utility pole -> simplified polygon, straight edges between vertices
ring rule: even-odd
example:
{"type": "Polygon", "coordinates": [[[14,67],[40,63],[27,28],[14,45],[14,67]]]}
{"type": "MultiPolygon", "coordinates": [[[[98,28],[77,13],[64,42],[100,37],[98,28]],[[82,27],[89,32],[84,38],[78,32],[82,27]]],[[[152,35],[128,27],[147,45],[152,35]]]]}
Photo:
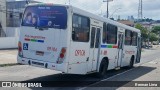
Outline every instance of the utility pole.
{"type": "Polygon", "coordinates": [[[109,15],[109,7],[108,9],[109,3],[110,1],[114,1],[112,0],[103,0],[103,2],[107,2],[107,10],[106,15],[107,19],[109,15]]]}
{"type": "Polygon", "coordinates": [[[142,20],[143,15],[142,8],[142,0],[139,0],[138,13],[138,21],[142,20]]]}
{"type": "Polygon", "coordinates": [[[108,0],[107,1],[107,15],[106,13],[108,19],[109,14],[108,7],[109,2],[108,4],[108,0]]]}
{"type": "Polygon", "coordinates": [[[69,6],[70,4],[70,0],[69,1],[69,6]]]}

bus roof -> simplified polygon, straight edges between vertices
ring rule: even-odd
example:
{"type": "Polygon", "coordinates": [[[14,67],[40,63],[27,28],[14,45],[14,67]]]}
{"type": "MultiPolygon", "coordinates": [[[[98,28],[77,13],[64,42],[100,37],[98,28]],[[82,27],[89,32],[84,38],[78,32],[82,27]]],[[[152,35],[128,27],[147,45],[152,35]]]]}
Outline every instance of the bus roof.
{"type": "Polygon", "coordinates": [[[117,26],[123,28],[133,31],[140,33],[140,30],[133,27],[128,26],[126,25],[113,20],[103,17],[97,15],[86,11],[78,8],[71,5],[56,4],[50,3],[33,3],[26,6],[33,6],[44,5],[53,6],[51,5],[62,6],[67,6],[72,9],[74,13],[89,17],[100,21],[112,24],[117,26]]]}

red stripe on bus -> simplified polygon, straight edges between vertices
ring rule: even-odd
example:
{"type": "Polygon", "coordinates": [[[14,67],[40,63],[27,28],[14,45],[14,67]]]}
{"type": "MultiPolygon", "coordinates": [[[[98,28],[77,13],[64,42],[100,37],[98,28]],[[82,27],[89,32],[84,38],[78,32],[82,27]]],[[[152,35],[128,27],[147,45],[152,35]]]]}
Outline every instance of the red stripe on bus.
{"type": "Polygon", "coordinates": [[[118,48],[118,46],[113,46],[113,48],[118,48]]]}
{"type": "Polygon", "coordinates": [[[25,41],[30,41],[30,39],[26,38],[25,37],[25,41]]]}

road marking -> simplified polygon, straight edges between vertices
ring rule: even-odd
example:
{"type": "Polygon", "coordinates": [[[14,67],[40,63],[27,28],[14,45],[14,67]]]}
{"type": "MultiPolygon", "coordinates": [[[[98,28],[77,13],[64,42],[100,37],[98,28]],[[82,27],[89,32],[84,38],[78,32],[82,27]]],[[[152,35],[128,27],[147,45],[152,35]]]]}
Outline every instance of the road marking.
{"type": "Polygon", "coordinates": [[[90,86],[100,83],[101,81],[105,81],[111,79],[115,77],[123,74],[137,68],[137,67],[130,69],[121,73],[117,74],[105,79],[103,79],[95,83],[89,85],[85,87],[77,89],[78,90],[82,90],[88,88],[90,86]]]}
{"type": "Polygon", "coordinates": [[[148,61],[143,63],[135,64],[135,67],[133,68],[118,74],[117,74],[105,79],[103,79],[95,83],[89,85],[85,87],[77,89],[78,90],[83,90],[89,87],[90,86],[100,83],[102,81],[106,81],[115,77],[123,74],[135,69],[142,65],[147,63],[152,62],[155,60],[159,59],[157,58],[155,59],[154,59],[150,61],[148,61]]]}

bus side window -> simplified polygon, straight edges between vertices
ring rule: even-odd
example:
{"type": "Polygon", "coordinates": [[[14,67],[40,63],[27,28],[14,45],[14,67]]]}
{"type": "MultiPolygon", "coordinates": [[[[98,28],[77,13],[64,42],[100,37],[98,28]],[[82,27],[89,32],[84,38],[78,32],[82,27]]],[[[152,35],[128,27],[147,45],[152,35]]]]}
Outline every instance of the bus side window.
{"type": "Polygon", "coordinates": [[[91,32],[91,39],[90,48],[94,48],[94,43],[95,39],[94,41],[95,37],[96,29],[95,27],[92,27],[91,32]]]}
{"type": "Polygon", "coordinates": [[[131,45],[132,43],[131,44],[132,41],[132,37],[131,39],[132,35],[132,32],[129,30],[125,30],[125,45],[131,45]]]}
{"type": "Polygon", "coordinates": [[[117,44],[117,28],[118,30],[117,26],[111,24],[107,24],[107,44],[117,44]]]}
{"type": "Polygon", "coordinates": [[[138,34],[136,32],[132,32],[132,46],[137,46],[137,44],[138,34]]]}
{"type": "Polygon", "coordinates": [[[97,28],[96,39],[95,48],[99,48],[100,41],[99,40],[101,35],[100,34],[100,28],[97,28]]]}
{"type": "Polygon", "coordinates": [[[107,32],[106,23],[103,23],[103,37],[102,42],[105,43],[106,43],[107,37],[107,32]]]}
{"type": "Polygon", "coordinates": [[[73,16],[72,20],[73,18],[72,23],[72,39],[73,41],[82,42],[88,42],[89,41],[89,37],[90,23],[90,19],[86,17],[75,14],[73,14],[73,16]]]}

